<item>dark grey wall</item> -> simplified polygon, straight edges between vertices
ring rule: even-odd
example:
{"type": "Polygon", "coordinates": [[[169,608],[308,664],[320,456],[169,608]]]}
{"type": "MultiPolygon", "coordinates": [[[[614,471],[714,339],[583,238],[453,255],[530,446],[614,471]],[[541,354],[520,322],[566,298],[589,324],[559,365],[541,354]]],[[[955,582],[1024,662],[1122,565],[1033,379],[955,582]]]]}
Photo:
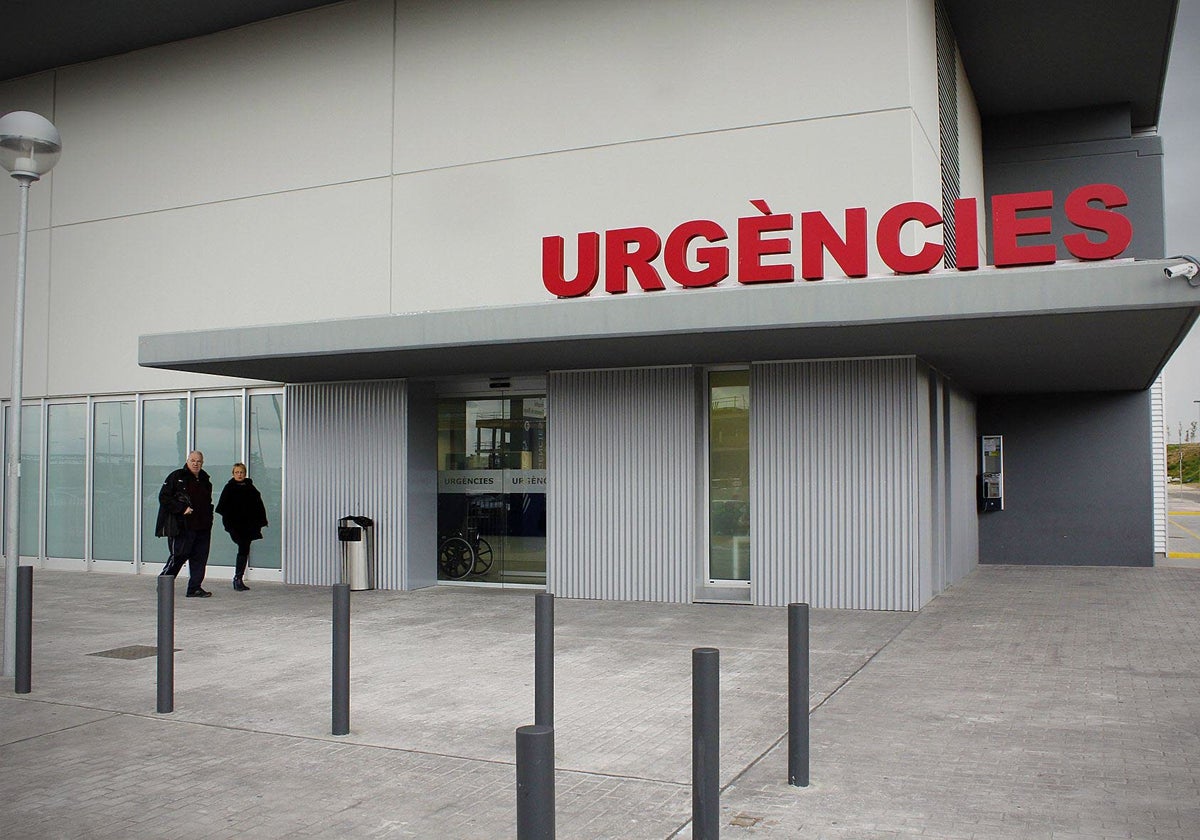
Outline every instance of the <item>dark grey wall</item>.
{"type": "Polygon", "coordinates": [[[979,514],[980,563],[1041,565],[1153,565],[1153,507],[1149,391],[1083,394],[1012,396],[980,399],[976,410],[979,435],[1003,434],[1005,510],[979,514]]]}
{"type": "MultiPolygon", "coordinates": [[[[980,563],[1086,565],[1152,565],[1154,554],[1151,420],[1149,391],[1080,394],[978,395],[977,434],[1004,434],[1005,511],[979,514],[980,563]]],[[[1132,136],[1129,109],[1125,105],[1076,111],[1024,115],[985,123],[984,163],[987,200],[995,194],[1051,189],[1057,206],[1052,214],[1056,237],[1022,237],[1022,244],[1054,243],[1060,259],[1072,259],[1060,242],[1063,232],[1075,232],[1060,208],[1069,191],[1089,183],[1113,183],[1125,190],[1131,203],[1121,210],[1133,223],[1133,241],[1122,257],[1155,258],[1165,256],[1162,149],[1158,136],[1132,136]]]]}
{"type": "MultiPolygon", "coordinates": [[[[1021,237],[1021,245],[1056,244],[1059,259],[1073,259],[1061,242],[1062,235],[1079,231],[1066,218],[1061,204],[1074,188],[1093,183],[1112,183],[1124,189],[1130,204],[1121,210],[1133,223],[1133,240],[1121,257],[1163,258],[1165,245],[1162,144],[1158,135],[1132,136],[1128,106],[1033,114],[985,122],[984,159],[985,194],[990,208],[991,195],[1051,189],[1054,193],[1053,235],[1021,237]]],[[[989,213],[988,252],[991,259],[991,229],[989,213]]]]}

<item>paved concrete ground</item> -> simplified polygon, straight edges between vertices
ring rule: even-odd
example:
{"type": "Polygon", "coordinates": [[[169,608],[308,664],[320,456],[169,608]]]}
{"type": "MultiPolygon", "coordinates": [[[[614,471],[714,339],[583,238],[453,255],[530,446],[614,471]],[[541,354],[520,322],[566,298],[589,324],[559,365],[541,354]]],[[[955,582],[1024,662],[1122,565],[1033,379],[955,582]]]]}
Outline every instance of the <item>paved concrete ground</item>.
{"type": "MultiPolygon", "coordinates": [[[[557,835],[562,838],[690,838],[690,648],[713,645],[722,651],[722,837],[1100,840],[1200,837],[1200,570],[983,567],[917,614],[815,610],[812,616],[812,786],[801,790],[786,785],[786,610],[560,600],[556,604],[557,835]]],[[[111,648],[155,644],[155,578],[38,571],[35,575],[33,692],[17,696],[7,680],[0,693],[0,838],[510,838],[515,836],[514,730],[533,718],[532,593],[456,588],[353,594],[351,734],[330,735],[330,590],[260,583],[241,595],[222,585],[209,600],[177,598],[175,712],[156,715],[156,658],[125,660],[91,655],[111,648]]]]}
{"type": "Polygon", "coordinates": [[[1168,539],[1166,565],[1200,568],[1200,484],[1171,485],[1168,491],[1168,539]]]}

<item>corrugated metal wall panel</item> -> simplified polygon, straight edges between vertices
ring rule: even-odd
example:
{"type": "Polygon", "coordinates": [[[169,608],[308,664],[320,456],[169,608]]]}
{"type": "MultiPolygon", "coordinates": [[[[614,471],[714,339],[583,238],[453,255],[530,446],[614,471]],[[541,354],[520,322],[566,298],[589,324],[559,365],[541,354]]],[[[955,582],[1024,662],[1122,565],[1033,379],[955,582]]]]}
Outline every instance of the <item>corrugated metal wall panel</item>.
{"type": "Polygon", "coordinates": [[[1151,432],[1153,476],[1152,475],[1154,523],[1154,552],[1158,555],[1166,556],[1168,541],[1168,514],[1167,481],[1165,395],[1163,379],[1160,375],[1150,388],[1151,418],[1152,428],[1151,432]]]}
{"type": "Polygon", "coordinates": [[[547,383],[549,425],[547,570],[549,591],[566,597],[677,602],[688,602],[696,542],[695,501],[695,442],[694,373],[689,367],[552,373],[547,383]]]}
{"type": "Polygon", "coordinates": [[[815,607],[904,610],[917,609],[918,515],[916,361],[912,358],[757,364],[752,367],[752,380],[753,582],[757,603],[771,606],[804,601],[815,607]]]}
{"type": "Polygon", "coordinates": [[[949,401],[949,429],[950,437],[948,502],[950,535],[950,577],[946,585],[952,585],[965,577],[978,567],[979,553],[977,486],[979,447],[977,442],[975,405],[972,396],[950,385],[947,389],[949,401]]]}
{"type": "Polygon", "coordinates": [[[287,512],[283,564],[284,579],[289,583],[331,585],[340,581],[341,552],[336,533],[338,519],[348,515],[363,515],[373,519],[378,589],[404,589],[407,585],[404,560],[406,469],[406,386],[404,381],[373,381],[287,386],[286,471],[287,512]]]}

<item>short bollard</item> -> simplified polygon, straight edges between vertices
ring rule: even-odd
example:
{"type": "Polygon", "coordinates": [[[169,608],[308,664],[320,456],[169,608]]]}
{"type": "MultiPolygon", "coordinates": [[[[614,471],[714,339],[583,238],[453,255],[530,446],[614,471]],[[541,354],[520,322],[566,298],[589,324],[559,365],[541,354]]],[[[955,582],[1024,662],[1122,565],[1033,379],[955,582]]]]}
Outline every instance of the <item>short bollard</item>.
{"type": "Polygon", "coordinates": [[[719,651],[714,648],[695,648],[693,652],[693,727],[692,742],[693,764],[693,840],[716,840],[719,835],[720,792],[719,787],[719,651]]]}
{"type": "Polygon", "coordinates": [[[517,840],[552,840],[555,836],[554,745],[554,729],[548,726],[528,725],[516,729],[517,840]]]}
{"type": "Polygon", "coordinates": [[[809,665],[810,661],[809,618],[809,605],[794,603],[788,606],[788,783],[793,786],[805,787],[809,785],[810,748],[809,743],[809,665]]]}
{"type": "Polygon", "coordinates": [[[348,735],[350,728],[350,587],[348,583],[333,585],[333,608],[332,657],[333,661],[332,686],[332,735],[348,735]]]}
{"type": "Polygon", "coordinates": [[[17,572],[17,589],[15,641],[16,645],[15,660],[15,680],[14,691],[18,694],[27,694],[31,692],[32,630],[32,604],[33,568],[29,566],[19,566],[17,572]]]}
{"type": "Polygon", "coordinates": [[[173,713],[174,609],[175,577],[159,575],[157,581],[157,713],[173,713]]]}
{"type": "Polygon", "coordinates": [[[554,687],[554,596],[549,593],[538,593],[535,597],[535,724],[539,726],[553,727],[554,687]]]}

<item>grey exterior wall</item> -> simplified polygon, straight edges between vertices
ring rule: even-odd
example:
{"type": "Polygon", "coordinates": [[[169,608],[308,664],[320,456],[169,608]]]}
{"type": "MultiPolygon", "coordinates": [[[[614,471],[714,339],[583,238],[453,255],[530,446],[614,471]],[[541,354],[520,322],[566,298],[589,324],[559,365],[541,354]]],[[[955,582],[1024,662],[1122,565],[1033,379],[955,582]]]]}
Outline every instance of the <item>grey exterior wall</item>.
{"type": "Polygon", "coordinates": [[[979,514],[980,563],[1043,565],[1152,565],[1154,560],[1152,453],[1147,442],[1151,420],[1150,392],[1013,396],[980,399],[978,410],[978,433],[1004,435],[1005,510],[979,514]]]}
{"type": "MultiPolygon", "coordinates": [[[[429,504],[427,482],[418,463],[411,471],[408,461],[409,438],[408,389],[404,380],[287,386],[288,419],[285,440],[288,469],[285,480],[288,505],[285,513],[287,540],[282,563],[284,579],[289,583],[331,585],[341,580],[341,551],[336,532],[338,519],[348,515],[365,515],[374,521],[377,588],[406,589],[431,583],[435,574],[434,527],[410,516],[408,485],[415,473],[423,491],[413,494],[416,511],[429,504]],[[410,528],[429,532],[427,537],[413,538],[410,528]],[[410,551],[409,542],[415,538],[422,551],[410,551]],[[409,569],[410,557],[417,568],[409,569]]],[[[430,421],[427,428],[436,429],[436,421],[430,421]]]]}
{"type": "Polygon", "coordinates": [[[588,371],[550,374],[547,383],[548,446],[547,551],[547,590],[566,597],[687,603],[691,598],[691,578],[696,549],[696,499],[694,371],[690,367],[588,371]]]}
{"type": "Polygon", "coordinates": [[[920,518],[928,513],[928,484],[921,481],[920,425],[917,363],[914,358],[753,364],[751,385],[752,533],[752,584],[756,603],[779,606],[801,601],[816,607],[909,610],[920,608],[919,567],[922,559],[920,518]]]}
{"type": "MultiPolygon", "coordinates": [[[[1021,237],[1022,244],[1056,244],[1059,259],[1074,259],[1061,243],[1062,232],[1075,232],[1062,209],[1065,198],[1074,188],[1093,183],[1113,183],[1125,190],[1130,204],[1120,211],[1133,222],[1133,239],[1123,257],[1150,259],[1164,257],[1165,239],[1162,140],[1157,136],[1132,136],[1128,107],[1107,108],[1029,115],[985,123],[984,154],[985,194],[989,208],[992,195],[1050,189],[1055,193],[1055,207],[1051,214],[1055,235],[1021,237]]],[[[989,260],[991,256],[992,230],[988,213],[989,260]]]]}
{"type": "MultiPolygon", "coordinates": [[[[1092,565],[1151,565],[1154,552],[1154,500],[1153,433],[1149,391],[1136,393],[980,396],[977,434],[1004,434],[1006,510],[979,515],[980,563],[1092,565]]],[[[1109,182],[1123,187],[1131,203],[1121,210],[1133,223],[1133,240],[1123,257],[1158,258],[1165,256],[1162,145],[1158,136],[1132,136],[1128,107],[1116,107],[1020,116],[985,124],[985,177],[988,199],[994,194],[1049,189],[1055,192],[1054,230],[1072,230],[1060,208],[1069,191],[1086,183],[1109,182]]],[[[1031,236],[1022,243],[1055,242],[1060,259],[1071,259],[1059,240],[1031,236]]]]}
{"type": "Polygon", "coordinates": [[[927,441],[923,441],[922,480],[928,484],[928,535],[923,541],[928,546],[923,556],[929,556],[929,561],[921,565],[921,604],[968,575],[979,563],[979,536],[975,485],[977,472],[975,434],[976,421],[975,404],[972,397],[936,371],[922,366],[921,371],[924,378],[922,417],[922,428],[926,433],[927,441]]]}

